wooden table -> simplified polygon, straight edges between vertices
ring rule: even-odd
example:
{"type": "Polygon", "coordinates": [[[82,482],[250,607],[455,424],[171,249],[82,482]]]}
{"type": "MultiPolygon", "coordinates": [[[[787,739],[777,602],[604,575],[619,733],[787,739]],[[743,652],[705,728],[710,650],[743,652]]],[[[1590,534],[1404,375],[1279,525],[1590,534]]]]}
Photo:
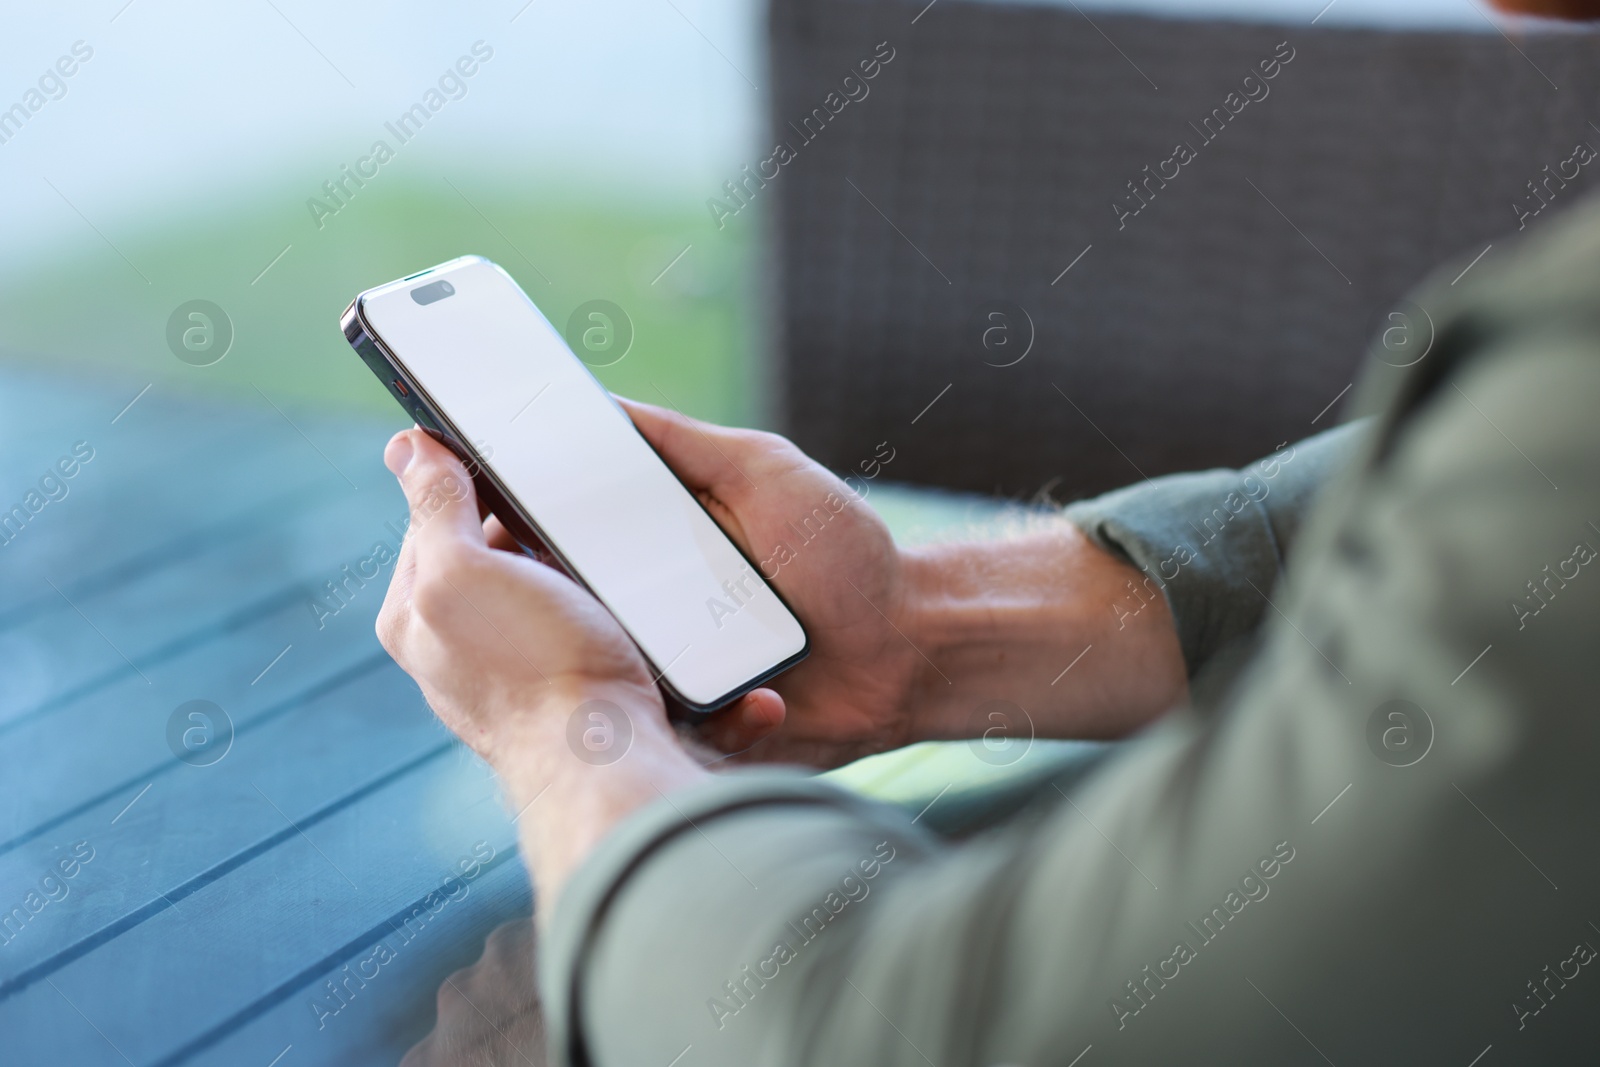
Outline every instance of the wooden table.
{"type": "Polygon", "coordinates": [[[21,504],[0,548],[0,1060],[8,1064],[236,1064],[393,1063],[431,1025],[434,993],[446,974],[476,957],[487,929],[532,907],[512,828],[485,767],[438,726],[413,685],[377,646],[372,626],[391,568],[351,579],[379,544],[396,549],[407,509],[379,454],[397,420],[314,418],[277,411],[271,403],[217,404],[158,385],[127,407],[138,387],[112,391],[8,370],[0,380],[0,510],[21,504]],[[26,495],[78,443],[91,458],[31,500],[26,495]]]}
{"type": "MultiPolygon", "coordinates": [[[[0,547],[0,1062],[9,1065],[272,1065],[393,1063],[432,1026],[435,992],[449,972],[477,958],[487,930],[532,909],[527,877],[491,774],[435,721],[414,686],[377,645],[372,625],[392,568],[375,561],[398,549],[407,508],[379,453],[400,420],[303,415],[262,396],[244,404],[181,395],[170,385],[107,388],[6,369],[0,376],[0,515],[20,504],[0,547]]],[[[847,768],[845,781],[919,808],[974,775],[996,772],[955,747],[921,748],[847,768]]],[[[883,491],[873,501],[908,536],[993,520],[993,505],[883,491]]]]}

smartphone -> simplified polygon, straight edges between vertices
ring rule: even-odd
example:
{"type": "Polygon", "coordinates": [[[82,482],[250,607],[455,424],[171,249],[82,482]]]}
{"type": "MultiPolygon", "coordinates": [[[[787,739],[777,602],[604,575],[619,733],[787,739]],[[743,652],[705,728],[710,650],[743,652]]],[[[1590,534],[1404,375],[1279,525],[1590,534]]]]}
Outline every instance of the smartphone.
{"type": "Polygon", "coordinates": [[[641,650],[676,716],[696,720],[723,706],[806,658],[809,638],[791,610],[636,429],[630,418],[515,281],[499,266],[480,256],[465,256],[358,294],[341,318],[347,341],[421,427],[453,450],[472,473],[479,498],[526,550],[543,550],[608,609],[641,650]]]}

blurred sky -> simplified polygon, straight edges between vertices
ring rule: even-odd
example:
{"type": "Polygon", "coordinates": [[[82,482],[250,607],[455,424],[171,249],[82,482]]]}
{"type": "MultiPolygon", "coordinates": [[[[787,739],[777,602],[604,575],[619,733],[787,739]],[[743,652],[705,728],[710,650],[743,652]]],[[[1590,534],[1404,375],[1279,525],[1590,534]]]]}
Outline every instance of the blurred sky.
{"type": "MultiPolygon", "coordinates": [[[[328,3],[321,0],[244,0],[223,4],[191,0],[72,0],[32,5],[9,4],[0,45],[0,107],[15,101],[77,39],[94,47],[94,56],[0,153],[0,189],[8,251],[46,250],[60,234],[81,228],[48,179],[93,222],[168,214],[299,171],[307,197],[341,165],[362,155],[382,128],[478,38],[495,48],[495,56],[409,152],[456,159],[458,168],[578,179],[597,186],[702,202],[749,153],[760,132],[762,6],[752,0],[502,0],[488,3],[328,3]]],[[[1336,0],[1321,17],[1323,24],[1448,25],[1491,32],[1475,0],[1336,0]]],[[[1083,7],[1307,22],[1326,6],[1323,0],[1084,0],[1083,7]]]]}
{"type": "Polygon", "coordinates": [[[286,170],[303,172],[304,197],[383,134],[383,124],[413,102],[478,38],[488,42],[495,55],[468,83],[469,94],[440,113],[409,153],[459,157],[459,169],[562,174],[609,186],[704,198],[756,134],[760,77],[757,6],[740,0],[537,0],[473,4],[406,2],[378,5],[289,0],[244,0],[226,4],[173,0],[100,0],[9,7],[0,44],[0,100],[11,104],[77,39],[92,45],[95,55],[68,83],[67,96],[47,103],[0,152],[0,185],[9,251],[47,244],[73,213],[42,179],[52,181],[92,221],[171,211],[276,181],[286,170]]]}

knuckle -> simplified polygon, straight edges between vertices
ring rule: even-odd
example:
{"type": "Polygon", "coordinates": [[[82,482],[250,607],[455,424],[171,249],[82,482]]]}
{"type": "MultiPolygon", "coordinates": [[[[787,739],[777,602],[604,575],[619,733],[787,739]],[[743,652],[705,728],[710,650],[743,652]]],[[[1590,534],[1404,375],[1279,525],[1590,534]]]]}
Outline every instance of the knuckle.
{"type": "Polygon", "coordinates": [[[437,477],[423,477],[407,486],[407,493],[412,504],[413,521],[419,525],[431,519],[450,504],[459,502],[467,498],[466,479],[453,472],[445,472],[437,477]]]}
{"type": "Polygon", "coordinates": [[[450,1015],[461,1006],[463,999],[457,987],[459,983],[466,981],[469,975],[469,970],[464,969],[453,972],[439,988],[437,994],[436,1001],[438,1013],[442,1017],[450,1015]]]}
{"type": "Polygon", "coordinates": [[[402,627],[398,609],[386,601],[380,610],[375,621],[374,628],[379,643],[393,659],[398,655],[402,627]]]}
{"type": "Polygon", "coordinates": [[[453,612],[459,597],[450,577],[441,568],[431,570],[424,574],[419,574],[413,592],[413,607],[418,617],[426,622],[435,623],[449,618],[453,612]]]}
{"type": "Polygon", "coordinates": [[[443,491],[459,493],[466,474],[465,468],[455,455],[441,447],[427,450],[418,456],[407,469],[403,477],[406,486],[416,492],[425,492],[436,489],[443,491]]]}
{"type": "Polygon", "coordinates": [[[486,938],[484,956],[488,957],[492,955],[507,958],[512,958],[521,935],[517,923],[505,923],[493,929],[486,938]]]}
{"type": "Polygon", "coordinates": [[[435,623],[453,618],[460,612],[463,602],[493,579],[487,551],[472,545],[452,542],[438,546],[431,554],[425,565],[418,568],[412,600],[415,613],[426,622],[435,623]]]}
{"type": "Polygon", "coordinates": [[[795,450],[795,446],[785,437],[775,432],[751,429],[738,431],[738,439],[740,444],[749,451],[765,456],[779,455],[795,450]]]}

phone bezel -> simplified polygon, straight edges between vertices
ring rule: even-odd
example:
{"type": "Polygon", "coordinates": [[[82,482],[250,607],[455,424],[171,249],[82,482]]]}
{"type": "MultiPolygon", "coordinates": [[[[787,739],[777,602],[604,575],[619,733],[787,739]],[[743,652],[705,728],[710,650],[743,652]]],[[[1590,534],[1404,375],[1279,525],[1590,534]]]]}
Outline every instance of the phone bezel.
{"type": "MultiPolygon", "coordinates": [[[[543,550],[556,560],[564,572],[605,606],[600,597],[499,478],[488,461],[460,431],[366,318],[365,301],[376,295],[445,270],[472,263],[482,263],[501,273],[522,295],[555,335],[562,338],[563,347],[652,451],[661,456],[587,364],[580,360],[541,310],[502,267],[481,255],[465,255],[359,293],[341,316],[341,329],[350,345],[418,425],[452,450],[466,467],[481,498],[526,551],[543,550]],[[404,396],[395,386],[396,379],[406,388],[404,396]],[[529,545],[526,539],[530,534],[537,544],[529,545]]],[[[672,709],[692,721],[699,721],[795,666],[810,654],[809,632],[782,594],[767,580],[754,560],[722,528],[690,489],[688,494],[789,613],[801,630],[804,643],[798,652],[709,703],[697,703],[686,698],[632,636],[625,622],[613,614],[652,670],[672,709]]],[[[663,465],[673,477],[677,477],[663,457],[663,465]]]]}

